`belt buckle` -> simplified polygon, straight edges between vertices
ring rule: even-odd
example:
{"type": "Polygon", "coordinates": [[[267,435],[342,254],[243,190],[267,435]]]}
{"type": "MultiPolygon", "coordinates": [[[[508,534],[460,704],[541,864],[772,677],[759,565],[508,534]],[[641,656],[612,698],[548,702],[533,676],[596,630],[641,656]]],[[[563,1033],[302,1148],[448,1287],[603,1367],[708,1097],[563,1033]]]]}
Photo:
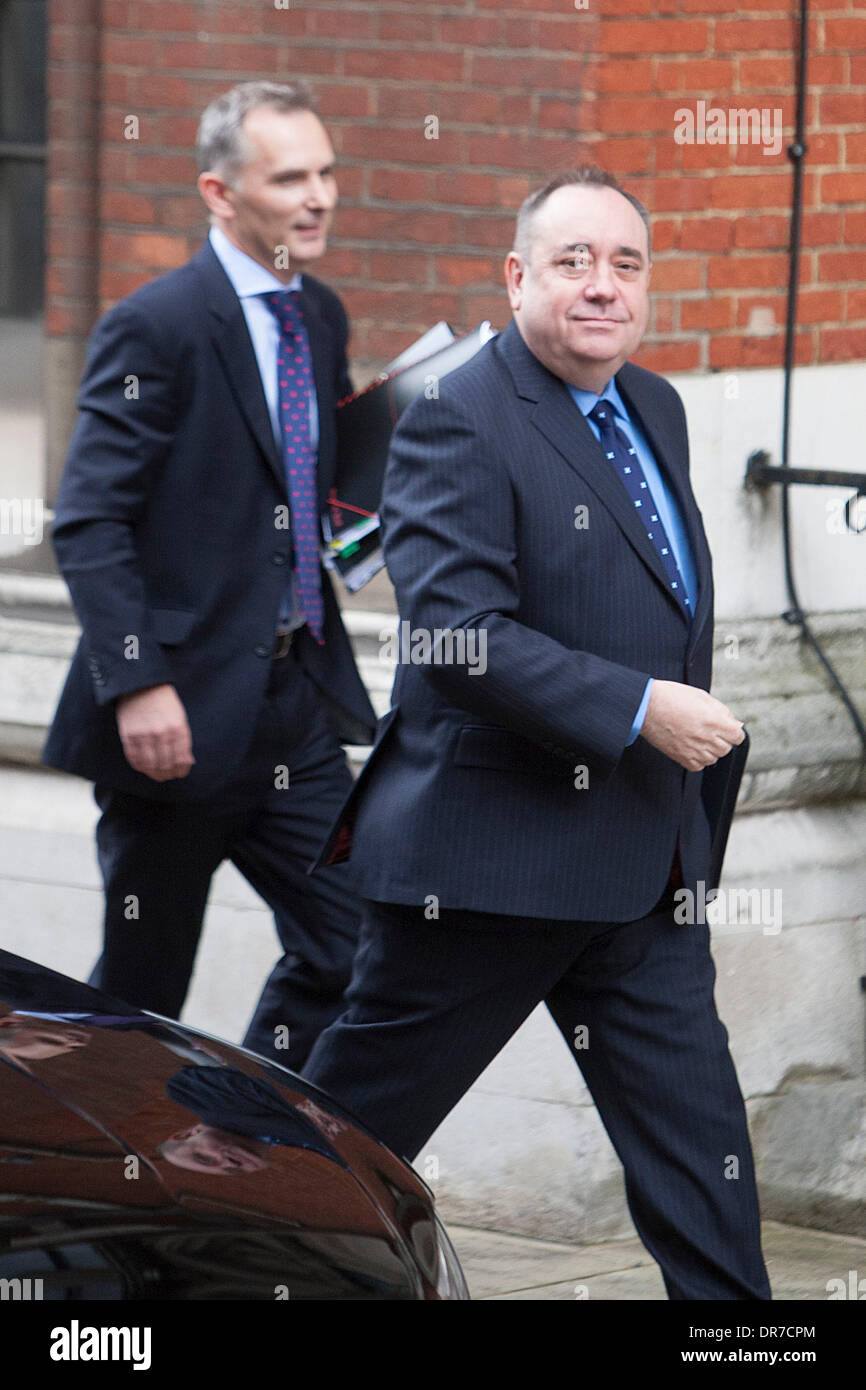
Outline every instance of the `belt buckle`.
{"type": "Polygon", "coordinates": [[[275,643],[272,655],[272,659],[276,660],[284,657],[289,653],[295,633],[295,629],[287,631],[277,632],[275,636],[275,643]]]}

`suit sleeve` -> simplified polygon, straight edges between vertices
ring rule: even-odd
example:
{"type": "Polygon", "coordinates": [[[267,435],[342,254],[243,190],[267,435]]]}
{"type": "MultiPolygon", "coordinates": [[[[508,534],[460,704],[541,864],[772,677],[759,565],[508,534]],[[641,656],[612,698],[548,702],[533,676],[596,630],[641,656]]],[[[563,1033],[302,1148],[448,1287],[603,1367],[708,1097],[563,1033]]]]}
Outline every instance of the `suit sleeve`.
{"type": "Polygon", "coordinates": [[[386,475],[382,511],[386,562],[396,590],[401,618],[434,637],[435,630],[466,631],[466,652],[484,653],[484,663],[423,664],[423,674],[445,699],[461,708],[523,734],[555,754],[588,762],[602,779],[613,772],[628,742],[649,676],[586,651],[573,650],[519,621],[520,583],[518,571],[516,500],[506,466],[459,407],[443,397],[436,401],[417,400],[401,418],[393,438],[386,475]]]}
{"type": "Polygon", "coordinates": [[[78,399],[79,411],[56,504],[53,542],[60,570],[68,585],[83,631],[97,704],[106,704],[125,693],[173,680],[165,654],[153,636],[147,595],[136,545],[136,530],[154,481],[169,452],[178,412],[178,373],[151,339],[143,314],[124,301],[106,314],[94,331],[78,399]]]}

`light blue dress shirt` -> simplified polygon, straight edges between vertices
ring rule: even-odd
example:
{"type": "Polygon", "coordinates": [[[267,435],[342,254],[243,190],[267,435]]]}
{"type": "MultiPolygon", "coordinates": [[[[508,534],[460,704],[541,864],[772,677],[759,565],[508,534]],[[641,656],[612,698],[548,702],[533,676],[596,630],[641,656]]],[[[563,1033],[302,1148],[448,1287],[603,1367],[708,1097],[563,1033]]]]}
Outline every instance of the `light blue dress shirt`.
{"type": "MultiPolygon", "coordinates": [[[[692,614],[696,611],[698,592],[697,572],[684,520],[677,500],[665,484],[651,448],[639,425],[631,419],[612,378],[601,393],[587,391],[568,384],[569,391],[596,438],[600,441],[600,431],[596,422],[589,418],[589,413],[600,398],[607,400],[613,409],[617,424],[635,449],[655,505],[673,549],[675,559],[684,583],[692,614]]],[[[641,702],[635,717],[627,744],[633,744],[642,729],[651,693],[652,681],[652,677],[647,683],[641,702]]]]}
{"type": "MultiPolygon", "coordinates": [[[[280,331],[275,315],[260,296],[268,292],[301,290],[301,276],[297,273],[287,286],[266,268],[233,245],[220,228],[212,226],[209,233],[210,243],[239,298],[246,320],[258,365],[279,456],[283,457],[282,438],[279,414],[279,392],[277,371],[280,331]]],[[[297,598],[295,577],[292,573],[279,621],[279,628],[298,628],[304,621],[303,611],[297,598]]],[[[318,418],[316,394],[311,390],[309,397],[311,445],[315,453],[318,443],[318,418]]]]}

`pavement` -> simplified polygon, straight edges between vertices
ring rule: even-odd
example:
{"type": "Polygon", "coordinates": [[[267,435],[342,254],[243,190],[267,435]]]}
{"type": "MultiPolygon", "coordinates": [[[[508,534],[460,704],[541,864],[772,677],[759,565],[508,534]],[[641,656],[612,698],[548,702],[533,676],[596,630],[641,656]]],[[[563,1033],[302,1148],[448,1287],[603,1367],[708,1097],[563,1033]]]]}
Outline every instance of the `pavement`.
{"type": "MultiPolygon", "coordinates": [[[[84,979],[98,953],[101,933],[101,888],[93,845],[93,830],[97,815],[89,785],[77,779],[25,767],[0,766],[0,911],[4,947],[84,979]]],[[[449,1223],[446,1203],[441,1210],[475,1300],[664,1300],[666,1296],[657,1265],[636,1238],[586,1245],[571,1245],[449,1223]]],[[[239,1039],[278,950],[270,913],[232,866],[225,863],[214,878],[204,937],[183,1021],[232,1040],[239,1039]]],[[[767,1222],[764,1228],[765,1251],[775,1299],[827,1300],[829,1279],[866,1278],[866,1240],[767,1222]]]]}
{"type": "MultiPolygon", "coordinates": [[[[450,1224],[447,1228],[465,1275],[473,1301],[573,1301],[577,1300],[666,1301],[666,1295],[659,1268],[637,1238],[580,1246],[556,1243],[450,1224]]],[[[847,1290],[851,1288],[850,1271],[854,1271],[858,1279],[866,1277],[866,1241],[857,1238],[765,1221],[762,1228],[764,1253],[775,1301],[827,1301],[838,1285],[827,1288],[829,1281],[842,1279],[847,1290]]]]}

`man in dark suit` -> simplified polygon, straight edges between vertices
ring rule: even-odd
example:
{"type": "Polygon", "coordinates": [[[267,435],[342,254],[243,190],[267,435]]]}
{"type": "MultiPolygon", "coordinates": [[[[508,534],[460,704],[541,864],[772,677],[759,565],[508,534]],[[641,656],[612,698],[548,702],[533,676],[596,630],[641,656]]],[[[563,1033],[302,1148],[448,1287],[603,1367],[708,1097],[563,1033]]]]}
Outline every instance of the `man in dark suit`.
{"type": "Polygon", "coordinates": [[[767,1299],[752,1159],[743,1101],[713,997],[714,973],[706,925],[678,925],[673,893],[709,877],[710,830],[701,799],[702,772],[744,739],[741,723],[711,694],[712,590],[710,555],[689,481],[686,423],[679,395],[665,380],[628,362],[647,326],[650,265],[649,222],[643,207],[601,170],[585,169],[550,183],[524,203],[505,273],[515,322],[402,417],[393,441],[383,500],[386,556],[406,633],[390,712],[323,857],[333,862],[353,835],[350,864],[366,908],[346,1013],[320,1036],[303,1073],[352,1109],[395,1150],[412,1156],[537,1004],[544,1000],[580,1067],[621,1160],[634,1222],[675,1299],[767,1299]]]}
{"type": "Polygon", "coordinates": [[[313,883],[305,868],[352,782],[339,741],[370,742],[375,722],[319,553],[319,520],[335,464],[335,404],[351,390],[346,361],[347,319],[338,297],[306,271],[324,251],[336,197],[332,147],[304,84],[245,83],[224,94],[204,112],[199,130],[199,190],[210,212],[210,236],[190,262],[133,293],[105,315],[94,332],[79,398],[80,411],[57,501],[54,543],[83,631],[43,755],[46,762],[91,779],[102,814],[96,837],[106,896],[104,955],[96,983],[140,1007],[178,1017],[185,997],[212,875],[222,859],[231,859],[273,909],[284,954],[268,981],[245,1042],[297,1068],[321,1029],[339,1013],[356,941],[359,910],[340,870],[313,883]]]}

